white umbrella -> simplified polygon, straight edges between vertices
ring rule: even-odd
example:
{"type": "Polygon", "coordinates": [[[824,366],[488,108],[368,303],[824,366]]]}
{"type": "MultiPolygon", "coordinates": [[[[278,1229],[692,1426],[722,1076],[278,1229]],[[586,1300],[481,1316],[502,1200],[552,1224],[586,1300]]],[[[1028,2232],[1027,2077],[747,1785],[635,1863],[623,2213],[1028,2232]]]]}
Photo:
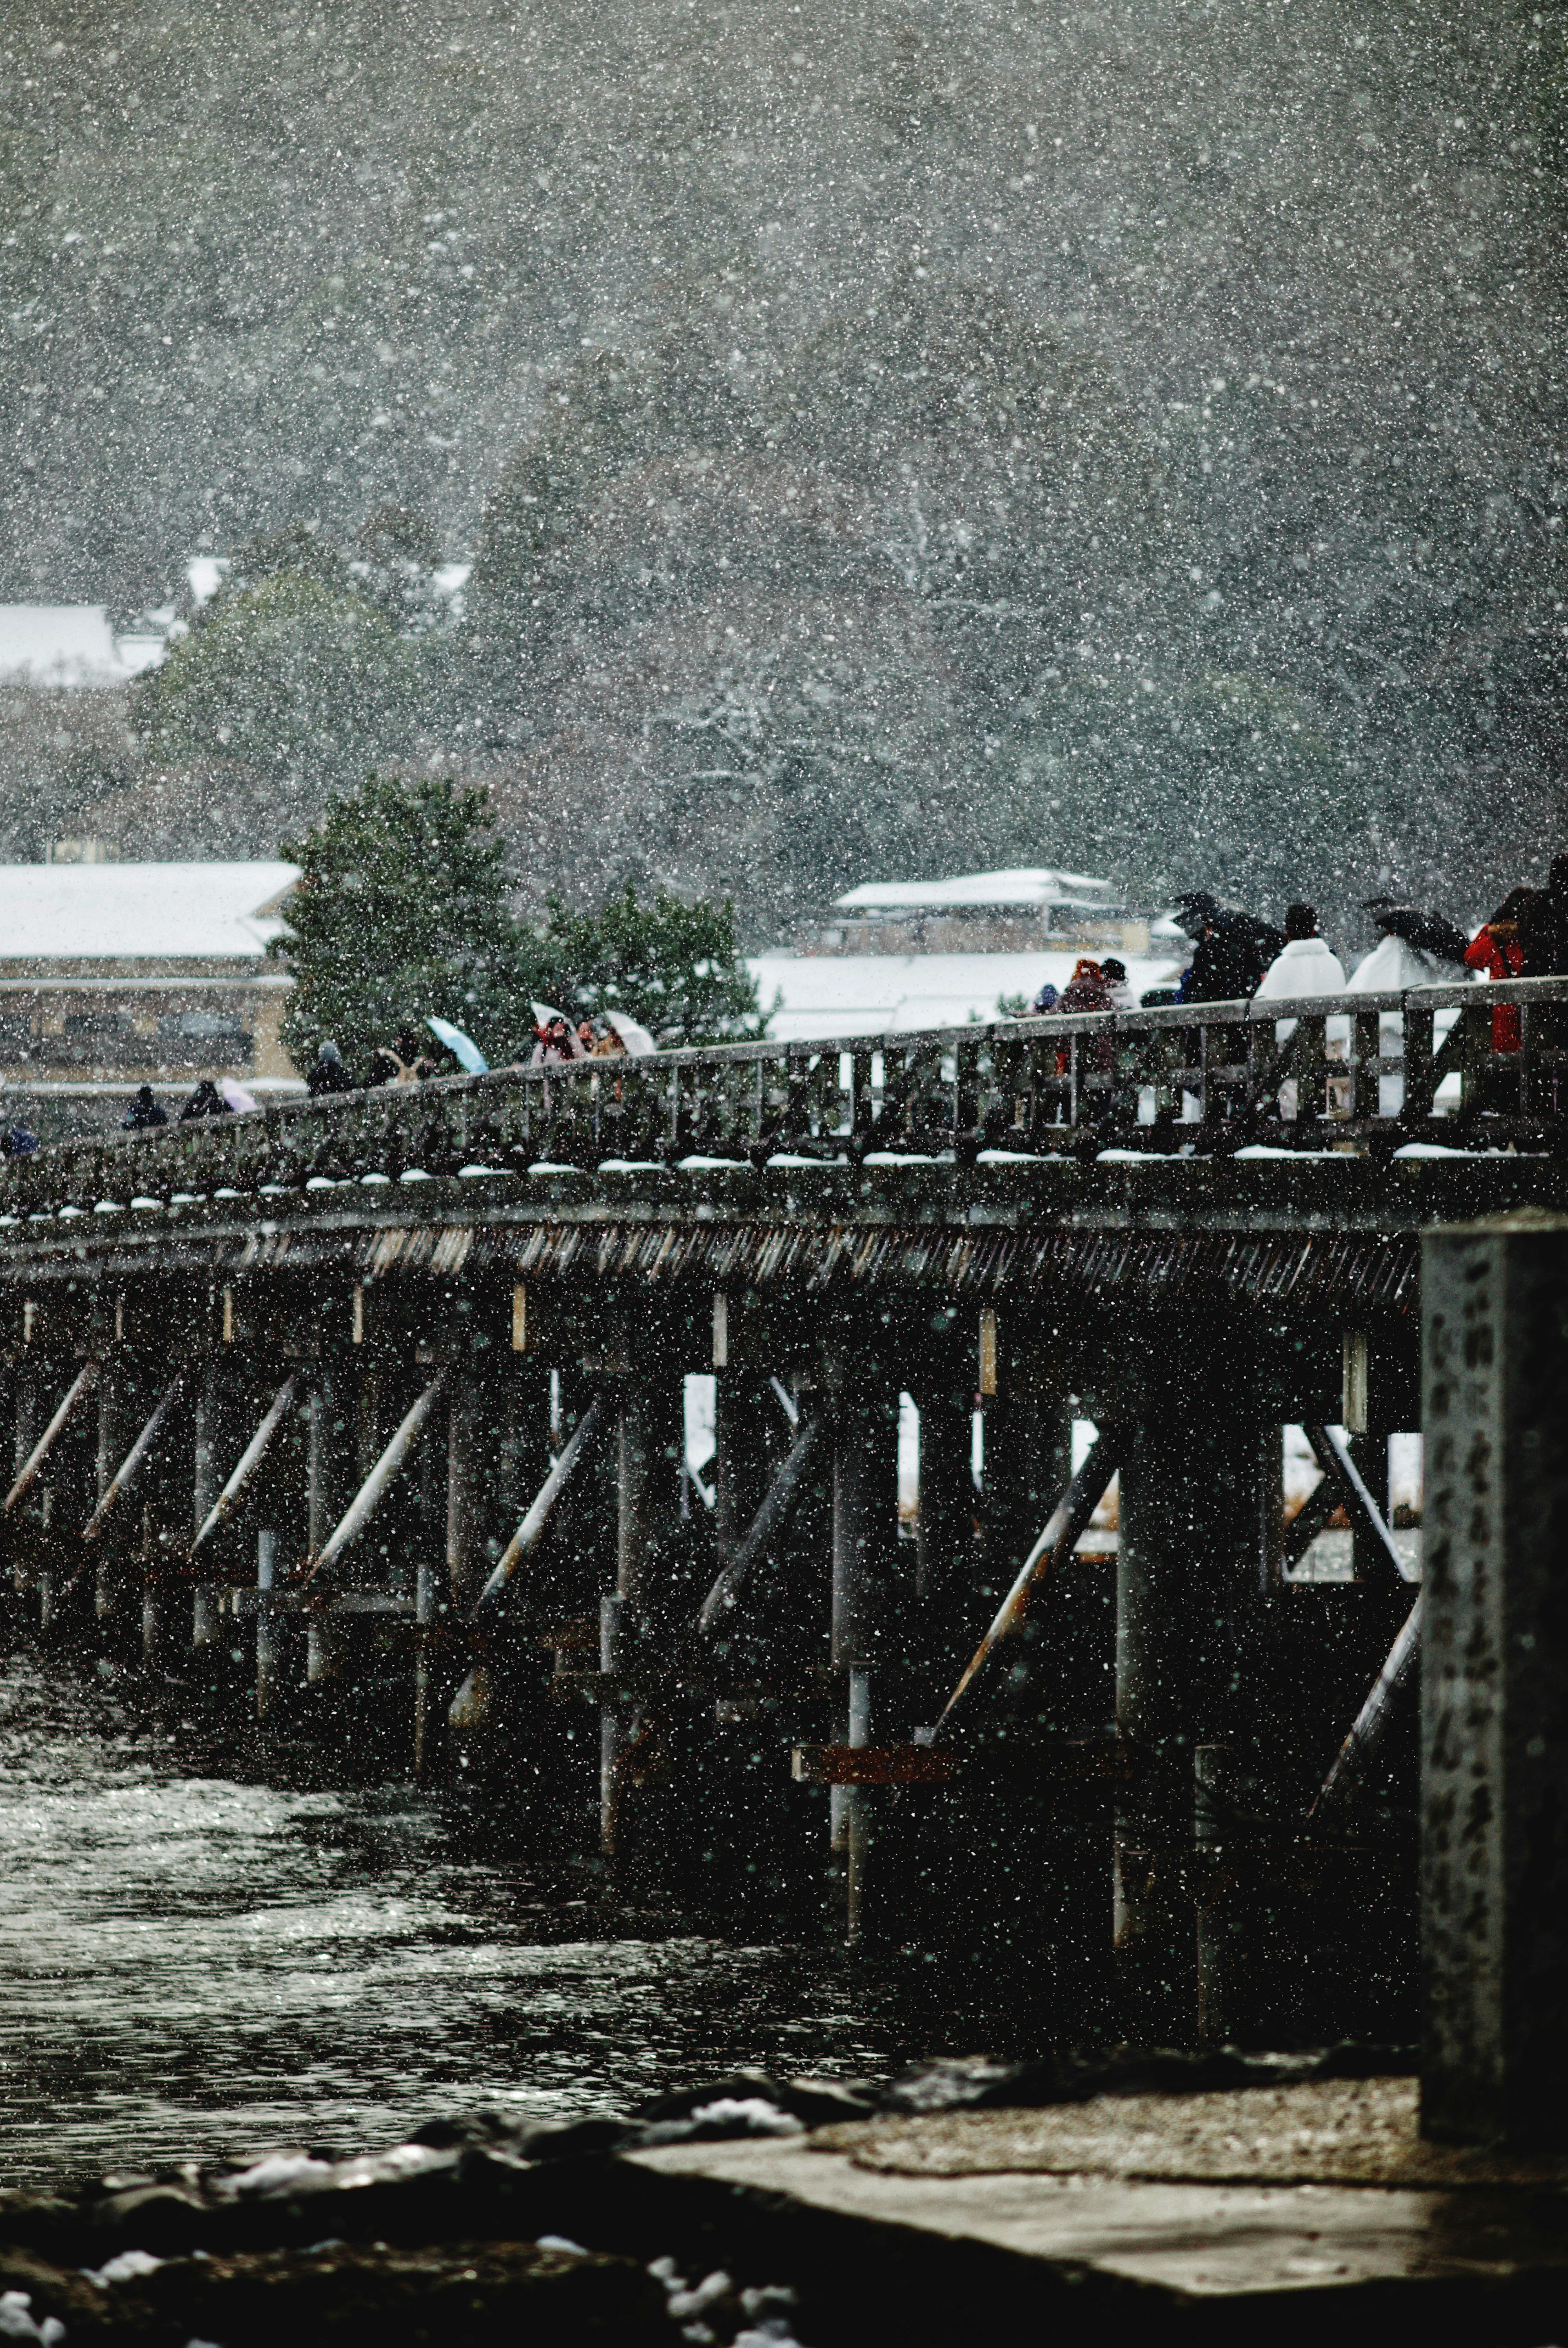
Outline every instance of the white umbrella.
{"type": "Polygon", "coordinates": [[[655,1039],[648,1029],[625,1014],[612,1009],[605,1012],[605,1017],[622,1041],[629,1056],[654,1055],[657,1049],[655,1039]]]}
{"type": "Polygon", "coordinates": [[[219,1080],[219,1088],[222,1097],[230,1109],[237,1113],[258,1112],[261,1104],[232,1077],[224,1076],[219,1080]]]}

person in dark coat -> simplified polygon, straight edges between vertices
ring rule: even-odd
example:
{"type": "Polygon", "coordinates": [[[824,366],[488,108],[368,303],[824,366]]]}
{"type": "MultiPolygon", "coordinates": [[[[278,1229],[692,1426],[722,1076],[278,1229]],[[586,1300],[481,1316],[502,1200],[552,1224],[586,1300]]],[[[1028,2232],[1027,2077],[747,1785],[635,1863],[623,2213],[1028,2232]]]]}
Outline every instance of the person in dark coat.
{"type": "Polygon", "coordinates": [[[212,1116],[232,1114],[214,1082],[209,1079],[201,1079],[181,1110],[181,1121],[189,1121],[212,1116]]]}
{"type": "Polygon", "coordinates": [[[1178,992],[1178,1000],[1184,1003],[1249,1000],[1264,973],[1276,958],[1286,942],[1282,931],[1238,909],[1224,907],[1208,892],[1191,891],[1173,901],[1188,934],[1197,940],[1193,959],[1178,992]]]}
{"type": "Polygon", "coordinates": [[[166,1110],[157,1103],[150,1085],[144,1083],[139,1088],[128,1113],[121,1121],[121,1129],[134,1131],[166,1126],[170,1120],[166,1110]]]}
{"type": "Polygon", "coordinates": [[[353,1079],[335,1042],[325,1038],[319,1045],[316,1059],[307,1076],[307,1091],[312,1097],[346,1092],[354,1089],[353,1079]]]}
{"type": "Polygon", "coordinates": [[[37,1137],[26,1128],[18,1127],[8,1129],[0,1138],[0,1155],[9,1158],[27,1156],[36,1153],[39,1147],[37,1137]]]}

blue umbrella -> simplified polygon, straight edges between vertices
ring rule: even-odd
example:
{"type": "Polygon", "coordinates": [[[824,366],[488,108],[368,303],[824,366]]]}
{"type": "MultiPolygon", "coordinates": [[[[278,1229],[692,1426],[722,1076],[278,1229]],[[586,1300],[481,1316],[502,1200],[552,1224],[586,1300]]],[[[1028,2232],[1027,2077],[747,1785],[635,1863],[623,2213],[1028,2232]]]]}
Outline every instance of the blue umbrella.
{"type": "Polygon", "coordinates": [[[451,1024],[437,1016],[428,1015],[427,1025],[438,1040],[449,1048],[466,1071],[476,1075],[489,1072],[489,1065],[478,1047],[467,1035],[451,1024]]]}

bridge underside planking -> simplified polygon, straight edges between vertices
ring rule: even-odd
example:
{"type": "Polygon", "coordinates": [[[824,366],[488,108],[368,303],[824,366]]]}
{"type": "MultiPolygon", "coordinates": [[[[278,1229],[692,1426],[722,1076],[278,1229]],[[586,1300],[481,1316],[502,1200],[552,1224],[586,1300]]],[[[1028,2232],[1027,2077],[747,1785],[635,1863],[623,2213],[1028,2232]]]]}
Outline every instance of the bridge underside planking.
{"type": "MultiPolygon", "coordinates": [[[[1280,1066],[1204,1049],[1200,1115],[1120,1148],[1088,1111],[1103,1057],[1091,1023],[1033,1023],[851,1051],[765,1047],[443,1086],[45,1152],[4,1176],[0,1304],[20,1490],[5,1522],[16,1604],[48,1641],[129,1657],[249,1735],[338,1745],[364,1766],[460,1776],[477,1803],[521,1809],[557,1851],[732,1916],[793,1914],[954,1961],[942,1994],[1063,2037],[1410,2035],[1414,1969],[1414,1730],[1404,1671],[1384,1671],[1411,1605],[1387,1512],[1387,1436],[1418,1426],[1422,1231],[1485,1215],[1568,1211],[1568,1168],[1510,1103],[1446,1125],[1452,1154],[1394,1154],[1400,1128],[1324,1107],[1313,1150],[1251,1139],[1280,1066]],[[1349,1580],[1301,1581],[1283,1507],[1281,1429],[1305,1425],[1329,1478],[1305,1529],[1348,1507],[1349,1580]],[[714,1377],[717,1452],[702,1475],[687,1469],[682,1381],[714,1377]],[[1102,1478],[1073,1457],[1073,1422],[1115,1426],[1119,1480],[1080,1540],[1102,1478]],[[900,1523],[899,1394],[919,1408],[919,1508],[900,1523]],[[603,1147],[619,1111],[666,1120],[658,1151],[603,1147]],[[1347,1735],[1371,1720],[1329,1803],[1313,1807],[1347,1735]],[[930,1740],[984,1634],[985,1665],[930,1740]]],[[[1169,1095],[1191,1078],[1191,1029],[1156,1015],[1114,1051],[1165,1055],[1169,1095]]],[[[1536,1013],[1529,1110],[1556,1084],[1546,1019],[1536,1013]]],[[[1129,1063],[1125,1097],[1147,1107],[1149,1062],[1129,1063]]]]}

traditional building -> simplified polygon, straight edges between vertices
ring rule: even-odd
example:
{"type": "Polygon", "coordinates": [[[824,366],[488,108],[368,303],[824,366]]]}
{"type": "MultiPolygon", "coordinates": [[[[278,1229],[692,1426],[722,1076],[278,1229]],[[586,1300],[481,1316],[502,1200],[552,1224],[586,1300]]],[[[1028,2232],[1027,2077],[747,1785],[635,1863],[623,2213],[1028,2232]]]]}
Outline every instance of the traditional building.
{"type": "Polygon", "coordinates": [[[1118,949],[1124,953],[1145,954],[1150,946],[1150,918],[1122,902],[1109,880],[1049,868],[1023,868],[953,876],[932,881],[868,881],[834,901],[835,920],[821,930],[815,950],[834,953],[994,953],[1118,949]]]}
{"type": "Polygon", "coordinates": [[[297,867],[280,861],[230,863],[53,863],[0,866],[0,1066],[8,1092],[111,1103],[143,1082],[185,1089],[196,1076],[231,1076],[254,1090],[297,1090],[301,1082],[280,1041],[280,1025],[292,981],[265,957],[268,942],[284,928],[281,909],[298,878],[297,867]]]}

